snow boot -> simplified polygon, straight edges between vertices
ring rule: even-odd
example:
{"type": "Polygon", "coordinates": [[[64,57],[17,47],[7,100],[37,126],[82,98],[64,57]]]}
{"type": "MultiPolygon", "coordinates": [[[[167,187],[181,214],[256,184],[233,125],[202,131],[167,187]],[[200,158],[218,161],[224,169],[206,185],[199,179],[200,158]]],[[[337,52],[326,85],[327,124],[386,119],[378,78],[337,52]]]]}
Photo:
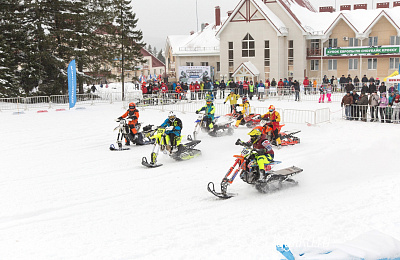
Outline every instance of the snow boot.
{"type": "Polygon", "coordinates": [[[262,180],[265,179],[266,175],[265,170],[264,169],[260,169],[259,172],[260,178],[258,179],[262,180]]]}

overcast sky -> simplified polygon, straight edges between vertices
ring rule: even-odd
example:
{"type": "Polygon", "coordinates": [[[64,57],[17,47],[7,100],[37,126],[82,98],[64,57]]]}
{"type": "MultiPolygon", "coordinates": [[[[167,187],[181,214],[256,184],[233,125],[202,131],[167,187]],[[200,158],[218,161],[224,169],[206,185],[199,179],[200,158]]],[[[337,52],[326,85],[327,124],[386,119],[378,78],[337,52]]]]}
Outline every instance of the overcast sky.
{"type": "MultiPolygon", "coordinates": [[[[144,42],[156,46],[157,50],[164,49],[167,35],[184,35],[197,30],[196,9],[196,0],[133,0],[132,2],[134,11],[139,19],[138,26],[143,32],[144,38],[144,42]]],[[[221,6],[221,17],[227,17],[227,11],[234,9],[240,0],[197,0],[198,20],[199,29],[202,22],[215,23],[215,6],[221,6]]],[[[360,4],[367,3],[369,7],[379,2],[393,2],[393,0],[309,0],[317,10],[319,6],[336,5],[338,10],[340,5],[349,4],[360,4]]]]}

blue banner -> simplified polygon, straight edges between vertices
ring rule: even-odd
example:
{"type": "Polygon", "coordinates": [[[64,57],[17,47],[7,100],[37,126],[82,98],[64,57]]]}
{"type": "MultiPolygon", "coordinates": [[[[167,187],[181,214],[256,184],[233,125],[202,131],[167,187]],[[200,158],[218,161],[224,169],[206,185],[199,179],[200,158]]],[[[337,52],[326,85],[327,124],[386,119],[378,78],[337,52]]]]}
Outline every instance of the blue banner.
{"type": "Polygon", "coordinates": [[[73,60],[69,63],[68,68],[68,82],[69,100],[69,108],[73,108],[75,106],[76,100],[76,69],[75,60],[73,60]]]}

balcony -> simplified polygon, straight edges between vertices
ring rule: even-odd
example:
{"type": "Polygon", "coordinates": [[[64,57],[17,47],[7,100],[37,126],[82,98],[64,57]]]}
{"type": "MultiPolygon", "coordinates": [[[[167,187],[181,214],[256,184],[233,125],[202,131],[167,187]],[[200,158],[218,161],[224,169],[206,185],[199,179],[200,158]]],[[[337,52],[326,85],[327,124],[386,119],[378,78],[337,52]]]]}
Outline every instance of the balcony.
{"type": "Polygon", "coordinates": [[[307,56],[321,56],[321,49],[313,49],[307,48],[307,56]]]}
{"type": "Polygon", "coordinates": [[[219,51],[219,46],[214,46],[216,47],[179,47],[179,51],[196,52],[214,51],[219,51]]]}

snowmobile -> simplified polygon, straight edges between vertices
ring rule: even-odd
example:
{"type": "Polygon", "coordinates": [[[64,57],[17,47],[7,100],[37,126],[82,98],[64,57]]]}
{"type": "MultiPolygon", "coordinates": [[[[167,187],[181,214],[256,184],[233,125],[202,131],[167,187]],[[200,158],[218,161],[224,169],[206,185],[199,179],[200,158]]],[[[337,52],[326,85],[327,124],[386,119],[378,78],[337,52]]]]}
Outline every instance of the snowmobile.
{"type": "Polygon", "coordinates": [[[140,131],[141,125],[141,123],[136,124],[135,129],[136,127],[137,133],[134,138],[134,140],[129,136],[130,132],[130,127],[129,129],[128,122],[132,119],[128,119],[122,118],[123,119],[118,119],[119,125],[115,127],[114,131],[118,131],[117,140],[116,142],[118,147],[116,148],[112,143],[109,148],[112,151],[119,151],[128,150],[131,148],[123,147],[122,141],[125,139],[132,141],[132,143],[138,145],[142,145],[153,144],[155,140],[151,140],[149,137],[155,132],[155,128],[151,125],[146,125],[148,126],[143,127],[142,131],[140,131]]]}
{"type": "Polygon", "coordinates": [[[168,145],[167,144],[165,132],[167,128],[159,126],[156,131],[150,138],[150,139],[154,140],[154,144],[153,149],[151,153],[150,161],[149,163],[146,157],[142,157],[142,165],[152,168],[162,166],[162,164],[157,163],[157,157],[160,150],[167,154],[169,151],[169,155],[174,159],[180,161],[184,160],[188,160],[201,155],[201,150],[193,148],[202,141],[198,140],[192,140],[192,137],[189,135],[187,139],[189,142],[185,144],[179,144],[181,140],[183,136],[177,137],[180,139],[177,140],[178,146],[176,151],[173,151],[173,148],[168,145]]]}
{"type": "MultiPolygon", "coordinates": [[[[241,120],[240,125],[244,125],[249,128],[252,128],[259,125],[261,121],[261,114],[257,114],[251,113],[250,115],[243,118],[243,120],[241,120]]],[[[241,113],[237,111],[237,109],[238,105],[236,105],[235,104],[233,112],[225,115],[225,116],[229,117],[233,120],[237,120],[237,119],[241,114],[241,113]]]]}
{"type": "Polygon", "coordinates": [[[232,123],[235,122],[229,117],[223,117],[217,116],[213,121],[213,129],[210,130],[208,126],[207,125],[207,119],[206,121],[207,116],[203,113],[200,113],[198,118],[195,122],[195,128],[193,132],[193,137],[196,141],[199,131],[200,133],[200,129],[203,132],[208,132],[209,135],[215,137],[219,137],[225,135],[232,135],[234,131],[232,127],[232,123]]]}
{"type": "MultiPolygon", "coordinates": [[[[294,135],[302,131],[299,131],[301,130],[289,132],[287,131],[281,132],[282,127],[286,125],[283,124],[278,126],[278,133],[280,136],[281,142],[281,146],[293,145],[301,143],[300,142],[300,138],[295,136],[294,135]]],[[[272,145],[277,145],[275,140],[273,137],[273,128],[271,124],[271,121],[267,120],[269,121],[262,120],[261,124],[263,125],[263,134],[265,134],[272,145]]]]}
{"type": "Polygon", "coordinates": [[[299,184],[294,180],[290,178],[290,177],[303,171],[303,169],[294,166],[275,171],[271,170],[274,166],[281,163],[281,161],[273,161],[270,163],[265,165],[265,177],[260,178],[259,168],[256,159],[255,160],[256,151],[250,147],[245,146],[239,155],[233,155],[236,159],[232,167],[228,171],[222,180],[220,185],[221,187],[221,192],[215,191],[215,187],[213,182],[208,182],[207,190],[214,195],[222,199],[228,199],[238,194],[227,192],[228,186],[233,183],[234,180],[238,174],[243,181],[254,186],[260,193],[269,193],[289,186],[293,186],[299,184]]]}

